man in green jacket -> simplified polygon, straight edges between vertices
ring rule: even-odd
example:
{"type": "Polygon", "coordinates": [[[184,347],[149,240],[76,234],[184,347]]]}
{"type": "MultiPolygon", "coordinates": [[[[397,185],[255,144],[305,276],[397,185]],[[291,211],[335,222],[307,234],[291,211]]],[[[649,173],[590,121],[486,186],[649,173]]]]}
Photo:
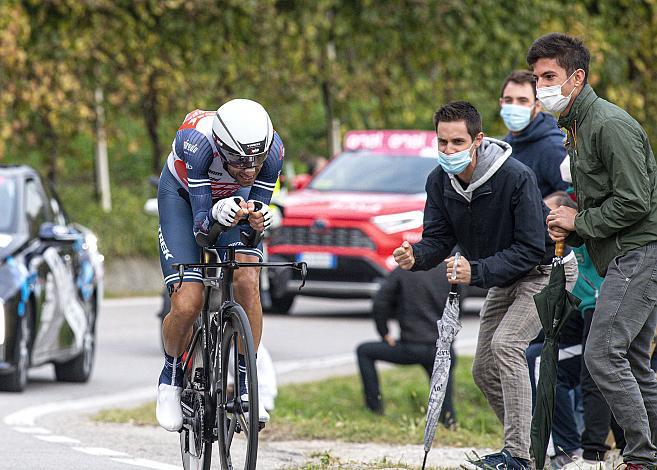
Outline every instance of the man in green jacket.
{"type": "Polygon", "coordinates": [[[606,278],[601,287],[584,355],[586,365],[624,432],[627,443],[623,456],[629,470],[644,467],[653,468],[657,467],[657,448],[650,436],[657,438],[657,380],[650,366],[650,347],[657,323],[657,194],[656,163],[645,131],[631,116],[618,107],[598,97],[587,82],[590,57],[589,52],[580,40],[564,34],[552,33],[536,39],[528,51],[527,60],[537,80],[537,95],[544,109],[559,114],[559,125],[568,131],[567,149],[570,156],[572,178],[578,204],[578,211],[562,206],[552,211],[547,218],[548,229],[553,240],[564,240],[574,246],[585,244],[598,273],[606,278]]]}

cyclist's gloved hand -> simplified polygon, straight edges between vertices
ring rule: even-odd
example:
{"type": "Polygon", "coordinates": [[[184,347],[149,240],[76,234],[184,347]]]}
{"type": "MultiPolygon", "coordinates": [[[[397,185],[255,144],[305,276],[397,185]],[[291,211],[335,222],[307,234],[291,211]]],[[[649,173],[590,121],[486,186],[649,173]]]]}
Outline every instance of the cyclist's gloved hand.
{"type": "Polygon", "coordinates": [[[253,200],[247,201],[249,217],[248,218],[250,226],[255,230],[259,232],[262,232],[271,226],[272,216],[269,206],[259,201],[253,200]]]}
{"type": "Polygon", "coordinates": [[[248,206],[245,200],[240,196],[236,196],[223,199],[217,202],[212,209],[212,217],[220,224],[226,227],[231,227],[235,225],[243,218],[248,215],[248,206]]]}

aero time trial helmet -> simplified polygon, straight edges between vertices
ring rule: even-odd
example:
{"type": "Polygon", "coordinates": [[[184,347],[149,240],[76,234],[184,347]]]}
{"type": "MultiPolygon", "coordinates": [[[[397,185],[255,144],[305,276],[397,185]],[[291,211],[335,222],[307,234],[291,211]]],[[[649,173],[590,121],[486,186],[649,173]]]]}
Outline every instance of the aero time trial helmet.
{"type": "Polygon", "coordinates": [[[261,165],[266,159],[273,140],[273,127],[269,116],[263,106],[254,101],[246,99],[234,99],[222,105],[216,112],[212,126],[212,133],[214,142],[224,162],[232,166],[243,168],[249,168],[261,165]]]}

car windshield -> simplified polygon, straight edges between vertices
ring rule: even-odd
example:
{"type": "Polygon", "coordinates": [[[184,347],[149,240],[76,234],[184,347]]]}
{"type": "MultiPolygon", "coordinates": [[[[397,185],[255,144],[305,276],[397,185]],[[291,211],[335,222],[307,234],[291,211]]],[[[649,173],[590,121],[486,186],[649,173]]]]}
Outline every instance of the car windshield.
{"type": "Polygon", "coordinates": [[[18,199],[16,195],[16,181],[12,178],[0,175],[0,233],[14,233],[16,230],[15,216],[18,199]]]}
{"type": "Polygon", "coordinates": [[[428,174],[437,166],[437,160],[433,158],[414,156],[405,156],[359,152],[344,153],[331,162],[310,184],[308,188],[323,191],[344,191],[367,192],[400,193],[423,193],[428,174]]]}

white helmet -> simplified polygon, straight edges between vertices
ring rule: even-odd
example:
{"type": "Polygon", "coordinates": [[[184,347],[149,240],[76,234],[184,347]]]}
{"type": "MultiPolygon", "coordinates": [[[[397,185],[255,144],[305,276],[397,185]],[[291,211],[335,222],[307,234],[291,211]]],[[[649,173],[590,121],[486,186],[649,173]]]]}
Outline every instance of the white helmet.
{"type": "Polygon", "coordinates": [[[219,152],[225,163],[241,168],[249,168],[261,165],[266,159],[273,140],[273,127],[269,116],[263,106],[254,101],[246,99],[234,99],[222,105],[216,112],[212,126],[212,135],[219,152]]]}

